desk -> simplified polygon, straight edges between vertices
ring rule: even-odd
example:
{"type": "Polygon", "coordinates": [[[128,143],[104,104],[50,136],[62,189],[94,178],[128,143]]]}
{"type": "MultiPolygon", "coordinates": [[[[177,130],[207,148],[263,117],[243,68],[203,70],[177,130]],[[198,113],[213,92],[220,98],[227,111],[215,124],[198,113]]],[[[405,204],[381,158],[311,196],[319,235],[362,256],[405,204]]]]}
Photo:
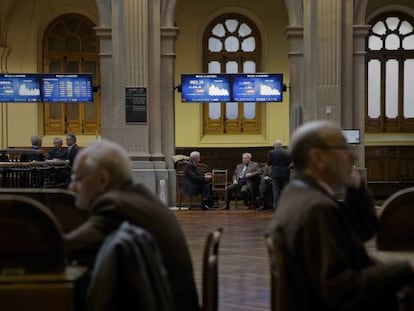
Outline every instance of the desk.
{"type": "Polygon", "coordinates": [[[67,267],[64,272],[60,273],[40,274],[16,275],[0,275],[0,302],[2,311],[13,311],[17,310],[21,311],[30,310],[76,311],[79,297],[76,293],[79,288],[82,277],[86,275],[87,268],[83,267],[67,267]]]}

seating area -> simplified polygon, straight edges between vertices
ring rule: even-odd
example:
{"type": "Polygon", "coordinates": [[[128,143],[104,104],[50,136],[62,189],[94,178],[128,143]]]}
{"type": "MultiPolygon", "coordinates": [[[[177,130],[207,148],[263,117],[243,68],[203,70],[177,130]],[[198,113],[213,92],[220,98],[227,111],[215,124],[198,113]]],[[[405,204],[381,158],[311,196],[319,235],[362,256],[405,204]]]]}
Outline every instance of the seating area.
{"type": "MultiPolygon", "coordinates": [[[[214,206],[218,208],[224,207],[226,195],[227,187],[231,184],[232,174],[228,169],[220,168],[211,168],[205,163],[199,163],[197,167],[199,174],[203,174],[206,172],[212,172],[212,186],[214,206]]],[[[201,207],[202,198],[200,193],[195,195],[189,195],[183,192],[182,188],[185,168],[189,160],[176,161],[176,180],[177,190],[176,188],[177,205],[178,209],[185,208],[192,209],[201,207]]],[[[236,191],[231,200],[233,208],[236,209],[243,206],[242,198],[238,190],[236,191]]],[[[268,206],[272,206],[272,192],[271,189],[265,193],[263,203],[268,206]]],[[[249,208],[254,208],[256,203],[255,198],[250,195],[248,201],[249,208]]],[[[255,180],[253,186],[255,187],[254,192],[258,194],[259,190],[260,177],[255,180]]],[[[268,166],[266,163],[260,163],[262,169],[268,166]]]]}

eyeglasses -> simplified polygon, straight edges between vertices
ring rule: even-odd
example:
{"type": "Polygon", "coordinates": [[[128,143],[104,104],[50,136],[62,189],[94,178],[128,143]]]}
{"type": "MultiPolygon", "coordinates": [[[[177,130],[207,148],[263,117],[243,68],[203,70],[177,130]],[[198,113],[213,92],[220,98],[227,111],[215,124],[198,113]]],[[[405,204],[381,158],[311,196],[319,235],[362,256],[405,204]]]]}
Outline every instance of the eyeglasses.
{"type": "Polygon", "coordinates": [[[71,182],[74,183],[82,181],[83,179],[90,175],[91,174],[86,174],[80,175],[80,176],[75,174],[71,174],[70,179],[71,182]]]}

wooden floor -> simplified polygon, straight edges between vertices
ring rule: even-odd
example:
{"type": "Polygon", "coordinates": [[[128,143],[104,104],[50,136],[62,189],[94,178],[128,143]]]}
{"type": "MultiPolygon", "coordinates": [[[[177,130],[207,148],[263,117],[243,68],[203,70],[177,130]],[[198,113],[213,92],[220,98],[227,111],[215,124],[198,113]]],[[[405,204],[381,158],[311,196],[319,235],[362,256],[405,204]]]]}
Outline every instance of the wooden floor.
{"type": "Polygon", "coordinates": [[[197,286],[201,303],[201,288],[202,254],[207,233],[217,227],[224,228],[219,250],[219,311],[247,311],[270,310],[270,282],[269,261],[263,235],[266,227],[275,214],[271,211],[237,210],[214,210],[208,211],[196,210],[186,211],[180,210],[175,213],[185,232],[192,256],[197,286]]]}

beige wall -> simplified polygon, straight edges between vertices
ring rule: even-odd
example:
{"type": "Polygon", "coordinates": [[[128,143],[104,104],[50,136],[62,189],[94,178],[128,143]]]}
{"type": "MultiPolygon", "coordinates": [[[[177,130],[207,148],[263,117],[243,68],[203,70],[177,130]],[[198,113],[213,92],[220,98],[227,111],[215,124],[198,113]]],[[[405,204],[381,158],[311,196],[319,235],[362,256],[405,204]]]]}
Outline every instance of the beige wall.
{"type": "MultiPolygon", "coordinates": [[[[289,85],[288,66],[288,47],[284,30],[288,23],[288,18],[285,6],[281,0],[276,1],[264,0],[259,1],[243,0],[212,0],[208,1],[194,0],[181,0],[176,11],[176,25],[179,29],[179,35],[176,43],[175,84],[180,84],[180,74],[201,72],[202,68],[201,49],[201,40],[204,29],[213,18],[225,13],[239,13],[245,15],[257,24],[262,38],[262,72],[279,72],[284,74],[284,83],[289,85]]],[[[263,104],[263,119],[264,128],[263,135],[234,135],[220,136],[214,135],[202,136],[202,105],[189,103],[183,104],[179,93],[175,93],[176,126],[176,147],[209,147],[218,146],[222,147],[241,146],[268,146],[277,138],[287,143],[289,139],[289,92],[283,93],[284,101],[280,103],[263,104]]]]}
{"type": "MultiPolygon", "coordinates": [[[[55,18],[66,13],[78,13],[90,18],[96,25],[98,22],[98,16],[96,6],[94,0],[16,0],[7,2],[11,5],[6,8],[2,7],[3,12],[0,16],[1,20],[2,30],[7,36],[7,45],[11,50],[10,54],[7,60],[7,70],[11,73],[31,73],[42,72],[42,58],[41,54],[43,33],[50,22],[55,18]]],[[[3,148],[9,146],[25,146],[30,145],[30,137],[35,134],[43,136],[43,104],[1,104],[1,121],[3,125],[0,129],[2,139],[1,143],[3,148]],[[3,124],[7,122],[7,127],[3,124]]],[[[45,137],[44,142],[45,146],[51,145],[52,137],[45,137]]]]}

